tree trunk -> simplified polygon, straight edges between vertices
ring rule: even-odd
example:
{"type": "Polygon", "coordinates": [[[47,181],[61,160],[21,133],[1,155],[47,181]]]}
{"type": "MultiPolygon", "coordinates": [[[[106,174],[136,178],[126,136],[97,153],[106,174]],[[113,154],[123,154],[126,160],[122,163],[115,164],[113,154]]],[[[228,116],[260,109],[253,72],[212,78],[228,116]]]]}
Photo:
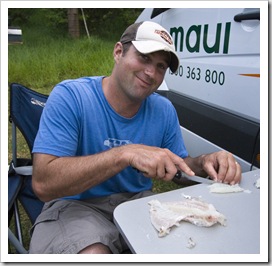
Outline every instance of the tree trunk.
{"type": "Polygon", "coordinates": [[[69,35],[73,38],[79,38],[80,34],[79,27],[79,22],[78,9],[76,8],[69,8],[68,11],[68,27],[69,35]]]}

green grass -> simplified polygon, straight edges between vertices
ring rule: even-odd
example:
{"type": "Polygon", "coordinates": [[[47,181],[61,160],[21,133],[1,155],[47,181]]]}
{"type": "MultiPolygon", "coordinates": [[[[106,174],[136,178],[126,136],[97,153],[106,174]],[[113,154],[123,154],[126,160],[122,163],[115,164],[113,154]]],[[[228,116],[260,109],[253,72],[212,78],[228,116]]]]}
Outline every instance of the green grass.
{"type": "Polygon", "coordinates": [[[67,39],[52,39],[34,44],[25,41],[23,45],[9,46],[9,58],[8,73],[9,82],[17,82],[43,93],[49,93],[52,89],[54,85],[65,79],[75,78],[83,76],[106,75],[110,75],[113,64],[112,51],[114,42],[104,41],[94,37],[90,39],[86,38],[77,40],[67,39]]]}
{"type": "MultiPolygon", "coordinates": [[[[63,37],[54,38],[45,34],[39,34],[33,29],[28,29],[23,31],[23,45],[9,45],[8,53],[8,79],[9,83],[14,82],[20,83],[28,87],[41,93],[48,94],[50,93],[54,85],[63,80],[85,76],[110,75],[113,64],[113,59],[112,52],[115,41],[104,40],[97,37],[83,38],[75,40],[63,37]]],[[[155,181],[153,190],[158,193],[169,191],[181,187],[171,182],[155,181]]],[[[28,147],[21,134],[18,131],[18,156],[24,158],[30,157],[28,147]]],[[[29,241],[29,236],[28,232],[31,225],[21,206],[23,234],[25,246],[28,247],[29,241]]],[[[10,162],[12,156],[11,151],[11,125],[9,125],[9,143],[8,158],[10,162]]],[[[12,248],[10,252],[15,252],[12,248]]]]}

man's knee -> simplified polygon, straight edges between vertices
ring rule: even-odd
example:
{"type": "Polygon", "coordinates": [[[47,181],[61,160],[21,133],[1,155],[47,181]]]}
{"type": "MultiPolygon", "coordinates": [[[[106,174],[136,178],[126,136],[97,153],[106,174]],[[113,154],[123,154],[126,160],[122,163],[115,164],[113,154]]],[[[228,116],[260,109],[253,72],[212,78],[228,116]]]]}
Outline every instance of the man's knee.
{"type": "Polygon", "coordinates": [[[97,243],[93,244],[89,246],[88,246],[79,252],[78,254],[110,254],[112,253],[108,247],[101,243],[97,243]]]}

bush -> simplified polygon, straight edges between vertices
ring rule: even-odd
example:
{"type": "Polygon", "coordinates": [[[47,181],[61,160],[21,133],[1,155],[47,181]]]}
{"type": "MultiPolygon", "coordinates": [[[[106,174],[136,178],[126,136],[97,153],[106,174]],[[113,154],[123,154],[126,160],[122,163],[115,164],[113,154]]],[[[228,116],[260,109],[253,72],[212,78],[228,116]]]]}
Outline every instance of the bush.
{"type": "MultiPolygon", "coordinates": [[[[23,32],[30,28],[36,28],[38,34],[45,34],[54,38],[68,36],[68,8],[11,8],[9,10],[9,23],[14,26],[18,26],[22,28],[23,32]]],[[[133,23],[142,11],[142,8],[137,9],[123,8],[88,8],[83,10],[86,20],[88,29],[90,34],[98,36],[101,38],[106,38],[112,40],[118,40],[120,36],[127,26],[133,23]]],[[[80,25],[80,29],[82,36],[86,36],[86,32],[84,23],[82,10],[79,7],[78,12],[80,25]]]]}

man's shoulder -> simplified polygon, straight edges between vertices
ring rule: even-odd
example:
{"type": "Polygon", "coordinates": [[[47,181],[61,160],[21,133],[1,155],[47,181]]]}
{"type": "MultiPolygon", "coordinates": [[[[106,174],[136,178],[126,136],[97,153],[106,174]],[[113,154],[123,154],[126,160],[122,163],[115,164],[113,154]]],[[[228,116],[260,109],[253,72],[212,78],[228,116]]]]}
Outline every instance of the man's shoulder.
{"type": "Polygon", "coordinates": [[[70,86],[75,86],[79,84],[85,85],[83,84],[89,84],[94,82],[95,83],[100,83],[103,77],[101,76],[92,76],[90,77],[82,77],[74,79],[67,79],[62,81],[57,85],[70,86]]]}
{"type": "Polygon", "coordinates": [[[68,95],[71,95],[71,97],[75,97],[75,95],[84,95],[89,92],[98,90],[102,85],[102,76],[93,76],[91,77],[82,77],[75,79],[67,79],[62,81],[55,86],[51,94],[58,95],[65,97],[68,95]]]}
{"type": "Polygon", "coordinates": [[[163,96],[160,94],[156,92],[154,93],[153,93],[149,96],[149,100],[154,104],[154,103],[157,104],[167,107],[171,107],[171,109],[173,105],[172,104],[170,100],[164,96],[163,96]]]}

